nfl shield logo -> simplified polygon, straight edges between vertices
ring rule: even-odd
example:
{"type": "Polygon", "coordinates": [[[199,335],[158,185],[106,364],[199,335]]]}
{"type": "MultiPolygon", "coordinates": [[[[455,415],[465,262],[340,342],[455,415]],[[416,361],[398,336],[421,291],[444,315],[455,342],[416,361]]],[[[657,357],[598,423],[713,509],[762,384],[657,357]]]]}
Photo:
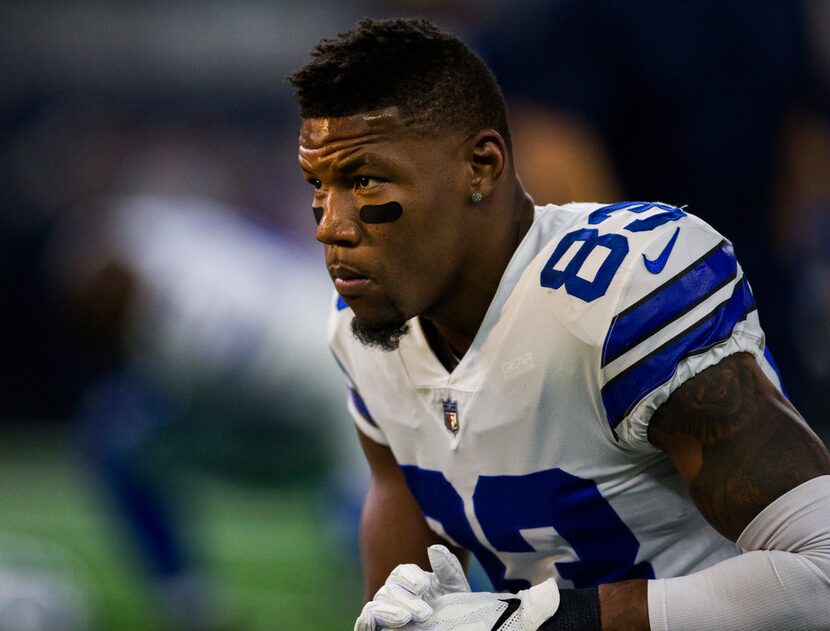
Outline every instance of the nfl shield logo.
{"type": "Polygon", "coordinates": [[[457,402],[450,399],[442,400],[445,427],[454,434],[458,433],[459,427],[457,408],[457,402]]]}

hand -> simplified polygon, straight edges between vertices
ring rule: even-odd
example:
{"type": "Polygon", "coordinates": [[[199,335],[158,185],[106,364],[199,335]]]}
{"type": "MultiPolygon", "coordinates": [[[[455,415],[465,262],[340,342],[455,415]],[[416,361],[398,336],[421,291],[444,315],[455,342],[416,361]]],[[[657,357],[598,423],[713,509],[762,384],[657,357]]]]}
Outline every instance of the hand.
{"type": "Polygon", "coordinates": [[[428,548],[428,555],[433,572],[427,572],[414,564],[404,564],[396,567],[370,602],[365,605],[355,624],[354,631],[375,631],[382,628],[401,628],[412,620],[419,623],[428,619],[433,613],[432,602],[445,595],[461,592],[470,593],[470,588],[460,561],[443,545],[433,545],[428,548]]]}
{"type": "Polygon", "coordinates": [[[446,594],[432,601],[433,614],[424,620],[417,620],[414,616],[408,624],[398,627],[403,631],[535,631],[555,614],[558,608],[560,599],[558,588],[553,578],[518,593],[459,592],[446,594]]]}

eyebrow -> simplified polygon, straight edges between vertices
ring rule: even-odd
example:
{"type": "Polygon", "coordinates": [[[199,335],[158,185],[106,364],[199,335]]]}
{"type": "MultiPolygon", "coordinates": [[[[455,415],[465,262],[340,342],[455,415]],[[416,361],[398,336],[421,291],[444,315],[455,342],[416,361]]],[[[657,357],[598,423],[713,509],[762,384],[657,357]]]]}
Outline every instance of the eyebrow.
{"type": "Polygon", "coordinates": [[[345,174],[350,174],[366,166],[388,167],[389,162],[377,154],[367,152],[353,158],[348,158],[339,166],[338,170],[345,174]]]}
{"type": "MultiPolygon", "coordinates": [[[[368,152],[359,155],[353,158],[346,158],[338,167],[338,171],[346,174],[350,174],[366,166],[371,166],[386,167],[390,166],[390,162],[386,159],[374,153],[368,152]]],[[[306,166],[300,163],[300,168],[305,172],[311,175],[314,175],[306,166]]]]}

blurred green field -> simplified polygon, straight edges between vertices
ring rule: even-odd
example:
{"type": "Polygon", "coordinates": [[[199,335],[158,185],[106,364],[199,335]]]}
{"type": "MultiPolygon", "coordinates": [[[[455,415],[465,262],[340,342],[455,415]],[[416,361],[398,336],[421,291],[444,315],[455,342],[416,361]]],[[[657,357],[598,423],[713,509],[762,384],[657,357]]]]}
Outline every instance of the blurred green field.
{"type": "MultiPolygon", "coordinates": [[[[359,610],[361,583],[355,551],[346,552],[332,540],[328,518],[314,489],[300,487],[278,490],[262,488],[245,488],[202,475],[193,475],[187,481],[195,511],[191,525],[193,540],[198,542],[203,569],[217,581],[233,615],[234,629],[255,631],[293,629],[308,631],[350,629],[359,610]]],[[[70,578],[88,597],[92,612],[92,630],[170,630],[161,616],[150,585],[139,570],[133,550],[125,550],[117,527],[78,456],[72,451],[65,428],[44,427],[27,431],[3,429],[0,435],[0,567],[11,558],[25,560],[29,557],[40,566],[47,564],[58,575],[70,578]]]]}

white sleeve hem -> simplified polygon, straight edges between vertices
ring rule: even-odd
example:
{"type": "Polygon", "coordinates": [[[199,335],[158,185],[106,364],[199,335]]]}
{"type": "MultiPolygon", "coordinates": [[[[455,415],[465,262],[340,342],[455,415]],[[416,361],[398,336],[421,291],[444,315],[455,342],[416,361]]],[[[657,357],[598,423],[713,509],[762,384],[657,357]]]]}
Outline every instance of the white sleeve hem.
{"type": "Polygon", "coordinates": [[[706,369],[718,363],[726,357],[739,352],[749,352],[760,361],[763,357],[764,339],[746,330],[744,321],[736,325],[728,339],[704,352],[690,356],[678,363],[672,378],[643,398],[616,429],[621,443],[628,447],[640,452],[651,452],[659,450],[648,441],[648,425],[656,410],[667,401],[670,395],[684,383],[706,369]]]}
{"type": "Polygon", "coordinates": [[[359,431],[378,444],[389,447],[388,441],[380,428],[366,420],[362,414],[358,411],[350,398],[348,404],[348,408],[359,431]]]}

